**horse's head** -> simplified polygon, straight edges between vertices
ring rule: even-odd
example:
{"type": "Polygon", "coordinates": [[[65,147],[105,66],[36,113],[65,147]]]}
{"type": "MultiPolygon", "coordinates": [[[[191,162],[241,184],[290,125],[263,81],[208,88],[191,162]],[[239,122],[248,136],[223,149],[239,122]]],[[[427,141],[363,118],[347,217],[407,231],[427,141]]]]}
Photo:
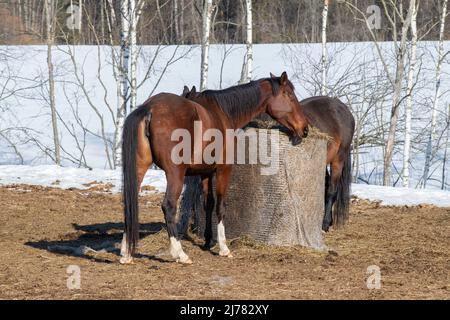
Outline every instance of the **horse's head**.
{"type": "Polygon", "coordinates": [[[272,84],[272,94],[268,100],[266,112],[277,121],[289,129],[292,133],[291,141],[293,145],[299,144],[303,138],[307,137],[308,133],[308,123],[306,118],[301,109],[300,104],[294,92],[294,88],[292,84],[289,80],[285,71],[279,78],[271,74],[272,84]]]}

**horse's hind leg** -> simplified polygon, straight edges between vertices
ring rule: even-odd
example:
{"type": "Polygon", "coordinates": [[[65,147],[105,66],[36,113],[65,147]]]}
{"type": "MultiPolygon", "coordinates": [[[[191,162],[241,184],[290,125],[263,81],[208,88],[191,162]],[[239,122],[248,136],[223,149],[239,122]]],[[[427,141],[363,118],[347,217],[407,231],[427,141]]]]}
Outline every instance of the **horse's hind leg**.
{"type": "Polygon", "coordinates": [[[188,264],[192,263],[191,259],[186,255],[182,248],[177,229],[176,220],[177,202],[182,190],[184,178],[184,171],[178,168],[176,169],[166,171],[167,181],[167,187],[165,196],[162,205],[162,209],[164,213],[170,244],[170,253],[177,262],[188,264]]]}
{"type": "Polygon", "coordinates": [[[228,187],[231,170],[231,166],[227,166],[217,171],[216,178],[217,176],[216,185],[216,200],[217,202],[216,207],[216,211],[218,220],[217,229],[217,238],[220,248],[219,255],[227,257],[233,257],[229,249],[226,244],[225,228],[224,225],[223,220],[225,212],[224,209],[224,201],[228,187]]]}
{"type": "Polygon", "coordinates": [[[333,205],[336,199],[337,191],[337,186],[342,173],[343,163],[340,161],[333,161],[330,165],[330,175],[328,180],[329,184],[326,190],[325,213],[322,228],[324,231],[328,231],[329,227],[333,224],[332,215],[332,211],[333,205]]]}
{"type": "Polygon", "coordinates": [[[322,224],[322,230],[326,232],[327,232],[332,222],[332,214],[329,205],[329,192],[331,181],[330,182],[331,179],[330,174],[327,167],[326,166],[325,173],[325,185],[324,206],[324,214],[322,224]]]}
{"type": "MultiPolygon", "coordinates": [[[[324,202],[326,205],[327,197],[327,193],[330,183],[330,174],[328,170],[328,167],[326,167],[325,170],[325,187],[324,202]]],[[[325,215],[325,210],[324,213],[325,215]]]]}
{"type": "Polygon", "coordinates": [[[215,202],[213,194],[212,186],[212,182],[213,176],[209,174],[209,176],[202,177],[203,193],[203,200],[202,213],[205,217],[205,227],[204,236],[205,240],[204,249],[209,250],[212,244],[212,214],[214,207],[215,202]]]}

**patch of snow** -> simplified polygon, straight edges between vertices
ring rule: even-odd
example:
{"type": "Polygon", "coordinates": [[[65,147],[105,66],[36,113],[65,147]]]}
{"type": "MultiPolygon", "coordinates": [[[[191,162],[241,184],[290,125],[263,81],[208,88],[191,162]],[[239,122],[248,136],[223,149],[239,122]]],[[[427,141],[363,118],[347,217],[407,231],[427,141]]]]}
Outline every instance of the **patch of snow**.
{"type": "Polygon", "coordinates": [[[440,207],[450,207],[450,192],[446,191],[431,189],[416,189],[396,187],[387,187],[375,185],[357,184],[352,184],[352,195],[362,199],[373,201],[380,201],[381,205],[402,206],[406,205],[410,206],[414,206],[422,204],[428,204],[440,207]]]}
{"type": "MultiPolygon", "coordinates": [[[[31,185],[36,185],[61,188],[65,189],[69,188],[88,189],[93,182],[106,184],[110,183],[113,185],[112,192],[120,192],[121,186],[121,170],[90,169],[67,167],[61,167],[54,165],[29,166],[25,165],[0,165],[0,185],[22,184],[31,185]]],[[[415,189],[395,187],[386,187],[374,185],[358,184],[352,184],[352,195],[362,199],[373,201],[380,201],[380,205],[405,206],[403,205],[413,206],[423,204],[428,204],[440,207],[450,207],[450,192],[446,191],[431,189],[415,189]]],[[[160,192],[164,192],[166,188],[166,179],[164,171],[151,169],[147,173],[144,179],[143,186],[151,186],[160,192]]]]}
{"type": "MultiPolygon", "coordinates": [[[[29,166],[25,165],[2,165],[0,168],[0,185],[22,184],[31,185],[37,185],[51,187],[56,187],[66,189],[71,188],[84,189],[88,189],[91,185],[86,185],[94,182],[107,184],[110,183],[115,187],[111,188],[113,192],[119,192],[121,188],[121,170],[117,170],[93,169],[91,170],[83,168],[63,167],[52,165],[29,166]]],[[[148,186],[153,186],[156,190],[161,192],[165,191],[166,181],[164,170],[148,170],[144,180],[143,185],[148,186]]]]}

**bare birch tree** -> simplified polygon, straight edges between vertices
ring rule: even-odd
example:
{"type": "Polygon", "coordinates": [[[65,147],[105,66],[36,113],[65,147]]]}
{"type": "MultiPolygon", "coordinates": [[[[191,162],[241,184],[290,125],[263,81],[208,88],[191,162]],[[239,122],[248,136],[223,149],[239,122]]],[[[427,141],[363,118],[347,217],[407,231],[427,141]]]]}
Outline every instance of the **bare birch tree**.
{"type": "Polygon", "coordinates": [[[130,107],[130,112],[135,109],[137,96],[136,89],[136,77],[138,53],[137,46],[137,14],[136,0],[129,0],[129,11],[130,11],[129,15],[130,19],[129,23],[130,23],[129,33],[130,41],[129,39],[130,47],[130,107]]]}
{"type": "Polygon", "coordinates": [[[403,12],[396,7],[392,8],[395,4],[391,2],[389,7],[384,0],[383,4],[387,18],[393,29],[393,35],[394,45],[396,52],[396,68],[395,77],[393,83],[393,92],[389,128],[387,141],[385,149],[384,162],[383,185],[387,186],[391,185],[391,170],[395,140],[395,136],[398,122],[399,108],[402,100],[401,96],[404,67],[404,62],[407,48],[406,45],[407,35],[411,20],[412,14],[415,9],[415,1],[410,1],[408,12],[406,17],[403,16],[403,12]],[[400,37],[400,43],[398,43],[398,37],[395,19],[396,17],[400,19],[402,25],[400,37]],[[390,14],[393,9],[394,11],[395,18],[390,14]]]}
{"type": "Polygon", "coordinates": [[[78,29],[80,33],[81,34],[82,34],[83,22],[83,0],[79,0],[79,8],[78,15],[79,13],[78,20],[78,29]]]}
{"type": "Polygon", "coordinates": [[[55,92],[54,71],[52,57],[52,47],[54,42],[55,26],[54,15],[55,17],[55,9],[54,4],[52,0],[46,0],[45,3],[46,23],[47,41],[47,63],[48,71],[49,93],[49,97],[51,113],[51,118],[53,131],[54,149],[54,160],[57,165],[61,165],[60,146],[57,117],[55,98],[55,92]]]}
{"type": "Polygon", "coordinates": [[[322,32],[321,30],[322,38],[322,59],[321,57],[322,65],[322,76],[321,91],[321,95],[327,95],[327,42],[326,38],[327,32],[327,26],[328,10],[329,0],[324,0],[324,4],[322,12],[322,32]]]}
{"type": "Polygon", "coordinates": [[[253,25],[252,16],[252,0],[246,0],[246,52],[242,69],[240,83],[245,83],[250,82],[252,78],[253,58],[253,30],[252,23],[253,25]]]}
{"type": "Polygon", "coordinates": [[[122,130],[127,112],[128,98],[129,89],[128,80],[129,69],[130,49],[129,33],[130,27],[130,19],[129,0],[121,0],[120,5],[121,28],[120,37],[120,56],[119,75],[120,79],[118,92],[119,91],[117,112],[116,121],[116,126],[114,142],[114,163],[115,167],[121,166],[122,144],[122,130]]]}
{"type": "MultiPolygon", "coordinates": [[[[410,164],[411,142],[411,127],[413,92],[414,81],[417,51],[417,16],[418,8],[421,0],[419,0],[416,7],[414,4],[414,10],[411,16],[411,53],[409,65],[408,75],[407,94],[405,112],[405,136],[403,156],[403,166],[402,179],[403,187],[409,187],[409,168],[410,164]]],[[[415,2],[415,0],[411,0],[411,2],[415,2]]]]}
{"type": "Polygon", "coordinates": [[[435,91],[433,101],[431,121],[431,126],[428,139],[426,151],[426,155],[423,176],[423,187],[426,188],[428,177],[429,179],[429,174],[431,163],[433,144],[436,139],[436,129],[437,109],[439,104],[440,94],[441,75],[442,69],[442,65],[444,58],[444,39],[445,23],[447,7],[447,0],[443,0],[442,5],[442,10],[440,22],[440,28],[438,50],[438,55],[436,67],[435,87],[435,91]]]}
{"type": "Polygon", "coordinates": [[[129,11],[130,9],[130,26],[129,30],[130,44],[130,101],[130,111],[132,111],[136,108],[137,104],[137,68],[138,56],[139,52],[137,44],[137,29],[138,23],[142,13],[142,10],[145,4],[145,0],[139,0],[136,4],[136,0],[129,0],[130,2],[129,11]]]}
{"type": "Polygon", "coordinates": [[[201,65],[200,86],[200,90],[204,91],[207,87],[208,80],[209,58],[210,34],[211,24],[211,20],[213,9],[213,0],[204,0],[202,16],[202,32],[201,55],[201,65]]]}
{"type": "Polygon", "coordinates": [[[444,153],[442,162],[443,162],[442,166],[441,189],[445,191],[446,185],[446,167],[448,155],[448,150],[450,139],[450,103],[448,103],[447,114],[447,121],[446,126],[447,134],[445,139],[444,148],[444,153]]]}
{"type": "MultiPolygon", "coordinates": [[[[120,62],[118,73],[120,80],[118,83],[118,91],[119,91],[115,133],[114,146],[115,154],[114,159],[115,167],[121,166],[121,155],[122,151],[121,144],[121,138],[124,121],[128,111],[133,111],[137,105],[137,66],[139,51],[137,44],[137,26],[142,13],[143,8],[146,3],[146,0],[122,0],[120,5],[121,27],[121,33],[120,37],[121,41],[120,62]]],[[[113,19],[115,19],[113,12],[112,0],[108,0],[110,4],[113,19]]]]}

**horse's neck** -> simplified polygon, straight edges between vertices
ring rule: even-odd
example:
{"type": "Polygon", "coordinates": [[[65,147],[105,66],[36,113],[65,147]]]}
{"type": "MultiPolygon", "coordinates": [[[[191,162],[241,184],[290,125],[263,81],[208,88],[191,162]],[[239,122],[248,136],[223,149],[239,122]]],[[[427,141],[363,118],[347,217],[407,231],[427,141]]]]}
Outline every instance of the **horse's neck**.
{"type": "Polygon", "coordinates": [[[238,117],[230,120],[233,124],[234,129],[238,129],[242,128],[252,121],[253,119],[265,111],[265,104],[260,103],[260,105],[256,107],[253,111],[248,113],[244,115],[241,115],[238,117]]]}
{"type": "Polygon", "coordinates": [[[255,108],[244,115],[240,115],[240,116],[232,120],[234,127],[234,129],[238,129],[242,128],[252,121],[256,117],[266,111],[267,105],[268,100],[272,93],[272,89],[271,85],[267,82],[263,82],[259,85],[261,85],[261,96],[259,100],[259,104],[255,108]]]}

